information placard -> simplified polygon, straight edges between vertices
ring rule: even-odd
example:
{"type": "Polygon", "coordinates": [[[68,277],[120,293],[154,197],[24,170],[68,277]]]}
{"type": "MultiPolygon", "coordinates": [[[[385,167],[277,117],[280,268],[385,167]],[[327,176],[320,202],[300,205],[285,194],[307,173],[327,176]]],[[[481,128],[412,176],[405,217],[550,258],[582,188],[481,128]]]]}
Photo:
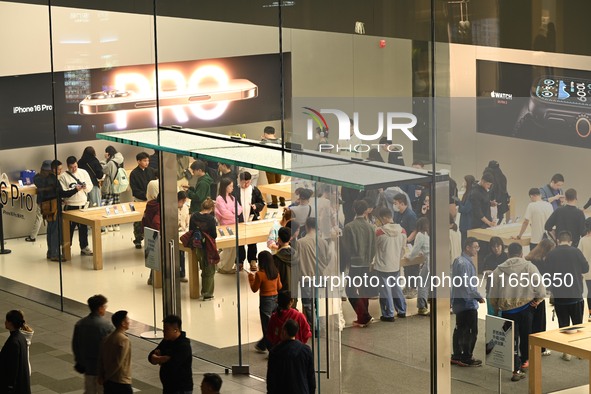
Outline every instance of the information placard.
{"type": "Polygon", "coordinates": [[[146,227],[144,228],[145,244],[144,248],[145,250],[145,267],[158,271],[160,271],[160,239],[159,232],[160,231],[146,227]]]}
{"type": "Polygon", "coordinates": [[[514,336],[513,321],[494,316],[486,315],[486,357],[485,361],[487,365],[512,372],[514,367],[514,336]]]}

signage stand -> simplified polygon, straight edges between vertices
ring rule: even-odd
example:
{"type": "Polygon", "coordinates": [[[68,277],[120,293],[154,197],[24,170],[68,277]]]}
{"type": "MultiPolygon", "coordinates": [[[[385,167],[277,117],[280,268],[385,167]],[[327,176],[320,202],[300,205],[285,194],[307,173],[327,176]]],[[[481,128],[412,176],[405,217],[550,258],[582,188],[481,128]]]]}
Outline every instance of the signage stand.
{"type": "Polygon", "coordinates": [[[514,322],[510,320],[494,316],[486,315],[486,338],[485,343],[486,365],[498,368],[499,374],[498,393],[502,393],[502,369],[514,372],[514,322]]]}
{"type": "Polygon", "coordinates": [[[0,204],[0,255],[7,254],[11,253],[11,250],[7,249],[4,248],[4,241],[3,220],[3,204],[0,204]]]}

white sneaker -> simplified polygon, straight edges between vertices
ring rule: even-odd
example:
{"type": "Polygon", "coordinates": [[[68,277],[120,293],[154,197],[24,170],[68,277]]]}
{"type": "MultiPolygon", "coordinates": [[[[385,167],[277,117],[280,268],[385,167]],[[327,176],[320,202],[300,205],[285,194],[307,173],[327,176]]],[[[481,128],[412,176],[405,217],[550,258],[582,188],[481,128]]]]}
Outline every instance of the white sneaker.
{"type": "Polygon", "coordinates": [[[93,253],[88,246],[86,247],[85,248],[81,250],[81,254],[87,256],[92,256],[93,254],[93,253]]]}
{"type": "Polygon", "coordinates": [[[113,231],[120,231],[120,225],[114,225],[113,227],[113,231]]]}
{"type": "Polygon", "coordinates": [[[561,357],[564,361],[570,361],[572,356],[570,354],[564,353],[563,353],[561,357]]]}

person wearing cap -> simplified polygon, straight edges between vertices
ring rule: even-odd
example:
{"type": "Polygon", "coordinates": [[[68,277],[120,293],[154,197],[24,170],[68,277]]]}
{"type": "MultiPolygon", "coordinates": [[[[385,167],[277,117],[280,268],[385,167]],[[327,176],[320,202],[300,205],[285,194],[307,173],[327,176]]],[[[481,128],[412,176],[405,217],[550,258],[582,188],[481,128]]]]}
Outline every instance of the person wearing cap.
{"type": "Polygon", "coordinates": [[[47,222],[47,247],[46,258],[52,261],[59,261],[59,248],[60,242],[58,234],[58,229],[59,221],[57,217],[57,211],[59,204],[58,198],[59,182],[56,174],[52,169],[52,160],[45,160],[42,164],[40,173],[34,176],[33,181],[37,189],[36,201],[38,209],[38,214],[43,221],[41,214],[41,204],[48,201],[56,200],[55,204],[56,214],[53,220],[46,218],[47,222]]]}
{"type": "MultiPolygon", "coordinates": [[[[261,143],[273,143],[280,144],[282,139],[277,138],[275,134],[275,128],[271,126],[266,126],[264,129],[262,138],[261,143]]],[[[281,182],[281,174],[271,173],[267,171],[266,174],[268,184],[272,184],[281,182]]],[[[267,204],[268,208],[278,209],[278,199],[276,195],[272,195],[272,200],[271,204],[267,204]]],[[[279,202],[282,207],[286,205],[284,197],[279,197],[279,202]]]]}

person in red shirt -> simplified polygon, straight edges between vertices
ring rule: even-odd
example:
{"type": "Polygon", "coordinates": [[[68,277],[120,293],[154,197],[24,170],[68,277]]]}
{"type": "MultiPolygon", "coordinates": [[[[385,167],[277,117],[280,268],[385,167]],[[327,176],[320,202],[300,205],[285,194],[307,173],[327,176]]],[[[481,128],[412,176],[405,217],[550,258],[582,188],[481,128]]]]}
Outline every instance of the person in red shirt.
{"type": "Polygon", "coordinates": [[[263,251],[258,254],[259,269],[256,273],[248,272],[248,277],[251,289],[255,293],[260,290],[260,303],[259,310],[263,336],[259,342],[255,346],[255,350],[260,353],[264,353],[271,347],[266,338],[268,324],[272,313],[277,308],[277,298],[278,292],[282,287],[279,273],[274,263],[272,254],[268,251],[263,251]]]}
{"type": "Polygon", "coordinates": [[[281,331],[284,324],[289,318],[295,321],[299,324],[299,330],[295,338],[305,345],[312,335],[311,332],[310,327],[304,314],[296,309],[292,308],[293,300],[291,296],[291,292],[286,290],[278,293],[278,308],[272,315],[268,324],[266,337],[272,347],[281,342],[281,331]]]}

